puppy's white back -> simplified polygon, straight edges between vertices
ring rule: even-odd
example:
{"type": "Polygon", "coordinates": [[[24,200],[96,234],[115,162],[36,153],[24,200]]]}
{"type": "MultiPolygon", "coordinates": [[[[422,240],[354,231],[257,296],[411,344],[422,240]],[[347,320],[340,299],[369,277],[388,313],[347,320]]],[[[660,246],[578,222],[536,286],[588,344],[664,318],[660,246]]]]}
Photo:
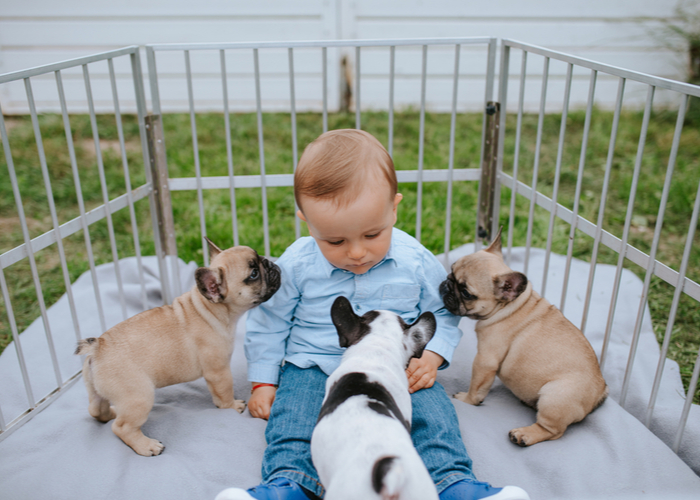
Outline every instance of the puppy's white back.
{"type": "Polygon", "coordinates": [[[423,463],[414,447],[406,428],[396,419],[376,414],[367,408],[368,399],[356,395],[339,406],[337,410],[320,421],[315,430],[312,441],[312,456],[321,481],[327,489],[325,500],[350,500],[365,499],[369,500],[382,498],[374,489],[372,482],[373,469],[376,462],[385,457],[398,457],[402,476],[390,478],[401,493],[396,499],[407,500],[429,500],[437,497],[433,483],[423,463]]]}
{"type": "Polygon", "coordinates": [[[327,381],[324,402],[311,442],[312,458],[321,480],[327,490],[325,498],[329,500],[376,500],[383,499],[400,500],[438,500],[436,489],[410,438],[411,402],[405,370],[409,361],[432,337],[435,327],[434,318],[427,320],[422,317],[412,325],[407,325],[396,315],[387,311],[374,311],[370,319],[356,317],[344,303],[343,317],[334,319],[343,343],[342,331],[348,324],[348,337],[356,336],[344,354],[340,365],[327,381]],[[364,333],[357,335],[357,320],[363,321],[364,333]],[[433,321],[428,334],[423,330],[424,323],[433,321]]]}

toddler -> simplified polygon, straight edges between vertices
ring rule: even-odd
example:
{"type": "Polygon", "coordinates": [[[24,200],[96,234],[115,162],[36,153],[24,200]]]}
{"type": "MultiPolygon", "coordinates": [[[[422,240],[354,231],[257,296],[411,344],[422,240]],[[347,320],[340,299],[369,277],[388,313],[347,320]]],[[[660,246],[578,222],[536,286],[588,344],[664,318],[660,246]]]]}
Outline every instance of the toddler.
{"type": "Polygon", "coordinates": [[[438,369],[448,366],[462,333],[457,326],[459,319],[445,309],[438,289],[447,274],[435,256],[409,235],[394,227],[401,197],[392,160],[380,142],[365,131],[350,129],[326,132],[305,148],[294,177],[295,198],[299,207],[298,216],[307,223],[310,236],[295,241],[276,262],[282,272],[282,286],[270,300],[249,312],[245,348],[252,391],[248,405],[251,416],[268,420],[265,435],[268,444],[262,462],[262,484],[247,491],[232,487],[220,493],[216,500],[316,500],[325,494],[311,460],[310,440],[324,398],[326,378],[338,367],[343,352],[330,316],[331,303],[341,294],[349,299],[358,315],[377,309],[392,310],[410,324],[424,311],[434,311],[438,329],[420,359],[412,359],[407,369],[413,414],[411,437],[443,500],[489,499],[496,500],[530,500],[526,492],[515,486],[496,488],[476,480],[461,436],[453,404],[436,378],[438,369]]]}

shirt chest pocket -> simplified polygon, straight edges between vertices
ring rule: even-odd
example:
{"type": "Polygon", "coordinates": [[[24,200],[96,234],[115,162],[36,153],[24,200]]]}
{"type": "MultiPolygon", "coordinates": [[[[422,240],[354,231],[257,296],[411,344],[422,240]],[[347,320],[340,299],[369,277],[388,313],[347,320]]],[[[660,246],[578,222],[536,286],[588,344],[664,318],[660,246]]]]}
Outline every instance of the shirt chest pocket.
{"type": "Polygon", "coordinates": [[[390,284],[382,286],[381,309],[389,310],[401,315],[411,317],[419,311],[418,306],[420,299],[420,295],[421,289],[419,285],[413,284],[390,284]]]}

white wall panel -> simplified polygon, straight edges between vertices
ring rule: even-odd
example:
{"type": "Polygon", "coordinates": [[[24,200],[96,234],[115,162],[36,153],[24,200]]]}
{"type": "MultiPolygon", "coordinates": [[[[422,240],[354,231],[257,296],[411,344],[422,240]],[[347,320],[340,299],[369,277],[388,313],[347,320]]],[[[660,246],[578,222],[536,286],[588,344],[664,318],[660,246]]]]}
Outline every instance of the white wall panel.
{"type": "MultiPolygon", "coordinates": [[[[181,0],[127,0],[119,2],[28,0],[23,2],[0,0],[0,73],[10,72],[134,44],[222,42],[314,39],[336,39],[336,2],[327,0],[273,0],[262,2],[215,0],[203,2],[188,2],[181,0]]],[[[221,78],[217,52],[201,59],[192,54],[192,62],[195,79],[211,80],[206,85],[221,92],[221,78]]],[[[27,106],[22,87],[2,85],[0,89],[0,99],[5,113],[26,113],[27,106]]],[[[180,53],[178,62],[170,65],[167,56],[159,57],[159,68],[165,80],[184,77],[184,64],[180,53]]],[[[233,76],[252,72],[252,57],[230,56],[227,71],[233,76]]],[[[50,82],[37,87],[36,98],[43,111],[58,110],[58,102],[52,103],[50,82]]],[[[188,109],[187,93],[171,96],[166,82],[164,99],[172,98],[173,110],[188,109]]],[[[266,74],[271,72],[269,66],[281,66],[275,71],[287,73],[288,63],[284,52],[276,63],[261,59],[262,71],[266,74]]],[[[272,84],[277,94],[270,100],[288,102],[288,85],[272,84]]],[[[81,83],[66,77],[66,93],[78,96],[81,83]]],[[[110,111],[111,96],[106,101],[95,95],[97,110],[110,111]]],[[[322,69],[311,70],[301,56],[295,63],[302,74],[322,69]]],[[[104,69],[94,68],[95,78],[106,75],[106,64],[104,69]]],[[[87,108],[76,98],[72,103],[76,110],[87,108]]],[[[118,72],[118,79],[128,81],[131,74],[118,72]]],[[[146,57],[142,57],[143,71],[147,78],[146,57]]],[[[235,104],[246,102],[249,107],[250,99],[240,98],[235,104]]],[[[146,81],[146,95],[150,100],[150,90],[146,81]]]]}
{"type": "MultiPolygon", "coordinates": [[[[345,7],[342,15],[353,17],[354,21],[343,23],[344,34],[352,38],[458,36],[490,36],[513,39],[640,72],[672,79],[684,79],[686,67],[686,56],[665,47],[660,32],[660,19],[667,19],[673,16],[674,3],[651,0],[623,0],[612,2],[605,0],[592,0],[585,2],[564,2],[552,0],[539,0],[535,2],[504,0],[498,2],[456,1],[443,1],[429,2],[419,0],[383,1],[356,0],[345,7]]],[[[604,109],[614,106],[616,86],[605,83],[603,76],[597,91],[597,104],[604,109]]],[[[562,87],[567,66],[551,64],[550,84],[562,87]]],[[[575,109],[585,107],[587,94],[574,90],[570,106],[575,109]]],[[[529,110],[538,109],[539,93],[527,90],[525,108],[529,110]]],[[[514,51],[510,67],[511,75],[520,73],[520,59],[518,51],[514,51]]],[[[541,74],[542,63],[532,60],[528,67],[528,76],[541,74]]],[[[644,99],[643,93],[641,98],[632,97],[625,103],[637,108],[644,99]]],[[[484,78],[486,74],[477,72],[472,76],[484,78]]],[[[474,69],[483,71],[485,66],[474,65],[474,69]]],[[[560,105],[552,105],[551,110],[562,109],[560,105]]]]}
{"type": "MultiPolygon", "coordinates": [[[[76,0],[25,0],[0,0],[0,73],[10,72],[134,44],[256,41],[488,36],[515,39],[609,64],[672,79],[684,79],[687,55],[667,49],[659,35],[660,20],[672,17],[675,3],[652,0],[592,0],[581,2],[503,0],[496,2],[469,0],[275,0],[260,2],[221,0],[190,2],[182,0],[126,0],[119,2],[76,0]]],[[[289,79],[287,50],[260,50],[263,109],[268,110],[289,110],[289,79]]],[[[221,77],[218,51],[190,51],[197,110],[221,110],[221,77]]],[[[321,49],[295,50],[296,109],[320,111],[322,104],[321,49]]],[[[486,67],[486,47],[461,47],[459,111],[480,110],[483,104],[486,67]]],[[[454,47],[438,47],[429,49],[426,104],[429,110],[448,111],[451,107],[454,47]]],[[[388,50],[362,49],[362,109],[386,109],[388,102],[388,50]]],[[[157,59],[163,111],[188,110],[183,52],[158,52],[157,59]]],[[[255,110],[252,51],[226,51],[227,74],[231,109],[237,111],[255,110]]],[[[421,58],[420,47],[401,47],[397,49],[395,103],[398,108],[419,106],[421,58]]],[[[329,50],[328,75],[329,108],[337,110],[340,100],[340,56],[346,55],[354,67],[355,50],[329,50]]],[[[24,87],[20,84],[0,86],[0,100],[6,114],[27,112],[24,87]]],[[[92,78],[106,85],[94,85],[96,107],[107,112],[111,110],[106,64],[89,66],[92,78]]],[[[78,113],[86,109],[81,72],[63,74],[70,107],[78,113]]],[[[54,79],[38,79],[34,84],[37,103],[42,111],[58,110],[54,79]]],[[[116,70],[124,111],[134,111],[129,60],[117,62],[116,70]]],[[[616,83],[601,76],[596,96],[599,107],[610,108],[614,103],[616,83]]],[[[554,88],[562,87],[566,66],[553,64],[549,79],[554,88]]],[[[525,109],[537,109],[539,94],[534,84],[527,85],[525,109]]],[[[588,90],[574,85],[571,107],[584,107],[588,90]]],[[[512,52],[510,76],[520,75],[519,51],[512,52]]],[[[533,56],[527,74],[538,79],[542,65],[533,56]]],[[[645,96],[631,96],[625,103],[638,108],[645,96]]],[[[513,104],[515,79],[510,83],[509,110],[513,104]]],[[[575,79],[587,82],[587,71],[575,75],[575,79]]],[[[142,56],[144,76],[149,72],[142,56]]]]}

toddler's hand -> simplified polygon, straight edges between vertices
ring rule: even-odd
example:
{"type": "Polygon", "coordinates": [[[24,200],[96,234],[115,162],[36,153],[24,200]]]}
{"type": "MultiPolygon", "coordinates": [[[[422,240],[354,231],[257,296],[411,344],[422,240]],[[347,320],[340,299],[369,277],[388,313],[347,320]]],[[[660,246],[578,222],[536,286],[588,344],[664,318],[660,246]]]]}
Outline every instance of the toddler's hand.
{"type": "Polygon", "coordinates": [[[420,358],[412,358],[406,371],[409,384],[409,392],[413,393],[421,389],[432,387],[436,379],[437,371],[444,361],[444,358],[438,354],[429,350],[425,350],[420,358]]]}
{"type": "MultiPolygon", "coordinates": [[[[275,398],[276,391],[276,387],[270,386],[261,386],[254,390],[248,402],[249,411],[252,417],[268,420],[270,414],[270,410],[275,398]]],[[[252,383],[253,387],[258,384],[252,383]]]]}

